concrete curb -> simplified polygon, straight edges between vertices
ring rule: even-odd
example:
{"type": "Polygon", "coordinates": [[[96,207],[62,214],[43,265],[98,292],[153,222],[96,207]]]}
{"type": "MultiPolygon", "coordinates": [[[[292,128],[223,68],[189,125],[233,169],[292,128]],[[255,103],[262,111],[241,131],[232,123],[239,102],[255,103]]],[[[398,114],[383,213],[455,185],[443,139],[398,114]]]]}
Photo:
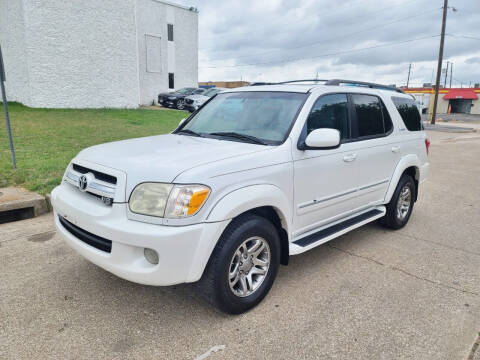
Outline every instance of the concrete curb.
{"type": "Polygon", "coordinates": [[[480,359],[480,352],[478,349],[480,345],[480,333],[479,333],[473,345],[467,360],[475,360],[480,359]]]}
{"type": "Polygon", "coordinates": [[[0,189],[0,222],[6,222],[38,216],[51,211],[51,208],[47,202],[46,198],[38,194],[29,191],[23,188],[8,187],[0,189]]]}
{"type": "Polygon", "coordinates": [[[476,132],[475,128],[465,127],[444,125],[442,125],[434,124],[436,125],[429,124],[425,124],[424,122],[424,126],[425,130],[436,131],[444,132],[457,133],[467,133],[476,132]]]}

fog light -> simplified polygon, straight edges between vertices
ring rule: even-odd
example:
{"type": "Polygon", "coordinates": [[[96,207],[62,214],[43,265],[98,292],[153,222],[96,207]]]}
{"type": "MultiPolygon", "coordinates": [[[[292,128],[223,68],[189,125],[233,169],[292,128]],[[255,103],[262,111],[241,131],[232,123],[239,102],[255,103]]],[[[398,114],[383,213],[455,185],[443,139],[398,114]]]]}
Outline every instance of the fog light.
{"type": "Polygon", "coordinates": [[[158,254],[155,250],[147,248],[145,248],[144,251],[144,255],[147,261],[151,263],[152,264],[157,264],[159,263],[159,259],[158,254]]]}

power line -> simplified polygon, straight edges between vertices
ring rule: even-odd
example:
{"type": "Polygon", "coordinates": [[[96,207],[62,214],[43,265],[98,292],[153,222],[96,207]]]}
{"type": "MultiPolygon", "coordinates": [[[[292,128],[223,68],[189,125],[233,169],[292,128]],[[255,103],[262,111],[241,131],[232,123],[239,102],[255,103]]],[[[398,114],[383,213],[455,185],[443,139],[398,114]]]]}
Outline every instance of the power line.
{"type": "Polygon", "coordinates": [[[472,36],[464,35],[450,34],[446,34],[447,36],[459,38],[463,38],[475,40],[479,40],[480,42],[480,38],[472,36]]]}
{"type": "Polygon", "coordinates": [[[324,57],[340,55],[355,52],[396,45],[433,38],[441,36],[439,35],[431,35],[433,36],[428,36],[411,39],[397,42],[386,43],[378,45],[362,48],[330,53],[307,57],[294,58],[282,60],[277,60],[265,62],[252,63],[244,64],[231,65],[221,66],[211,66],[199,67],[199,69],[222,68],[226,68],[247,67],[251,66],[264,65],[278,63],[285,63],[297,61],[302,60],[319,58],[324,57]]]}
{"type": "MultiPolygon", "coordinates": [[[[442,8],[435,8],[414,16],[410,16],[404,17],[385,23],[375,26],[367,28],[361,30],[322,40],[313,42],[306,44],[288,48],[289,49],[282,49],[272,50],[264,52],[259,53],[240,56],[235,57],[235,59],[245,58],[246,57],[261,56],[267,54],[296,49],[313,46],[322,43],[335,40],[342,38],[347,37],[376,29],[396,23],[407,20],[407,21],[431,13],[442,8]]],[[[227,58],[216,58],[212,59],[209,59],[209,62],[218,61],[225,61],[227,58]]]]}
{"type": "MultiPolygon", "coordinates": [[[[350,19],[359,18],[362,22],[365,21],[365,17],[370,16],[374,14],[380,13],[400,6],[404,6],[411,3],[417,2],[420,0],[412,0],[408,1],[403,1],[395,5],[391,5],[387,7],[359,16],[344,18],[341,20],[346,20],[350,19]]],[[[322,14],[322,17],[331,17],[331,15],[343,12],[342,10],[347,10],[355,6],[349,6],[337,10],[341,11],[336,11],[330,12],[326,14],[322,14]]],[[[203,37],[199,40],[206,38],[217,38],[223,36],[230,36],[233,34],[227,33],[223,33],[221,34],[213,34],[207,37],[203,37]]],[[[269,25],[270,26],[255,26],[255,30],[262,29],[269,29],[273,26],[269,25]]],[[[251,36],[251,30],[249,30],[248,33],[243,33],[240,35],[251,36]]],[[[366,0],[361,0],[360,4],[366,0]]],[[[274,25],[278,27],[279,23],[274,25]]],[[[357,5],[355,2],[353,5],[357,5]]],[[[285,30],[289,30],[286,27],[285,30]]],[[[276,30],[278,33],[278,28],[276,30]]],[[[352,3],[349,4],[352,5],[352,3]]]]}

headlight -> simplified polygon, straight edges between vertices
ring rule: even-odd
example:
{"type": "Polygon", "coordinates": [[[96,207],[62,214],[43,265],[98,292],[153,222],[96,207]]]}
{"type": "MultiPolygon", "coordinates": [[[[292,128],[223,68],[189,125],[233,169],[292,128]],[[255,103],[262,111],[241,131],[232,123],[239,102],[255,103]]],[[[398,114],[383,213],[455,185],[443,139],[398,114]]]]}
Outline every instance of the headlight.
{"type": "Polygon", "coordinates": [[[152,216],[170,218],[181,218],[191,216],[198,212],[208,197],[210,191],[209,187],[202,185],[178,185],[158,183],[144,183],[137,186],[132,193],[129,202],[130,210],[135,213],[152,216]]]}
{"type": "Polygon", "coordinates": [[[164,217],[165,208],[169,195],[173,187],[173,184],[153,183],[144,183],[137,186],[132,193],[129,202],[130,210],[135,213],[160,217],[164,217]]]}

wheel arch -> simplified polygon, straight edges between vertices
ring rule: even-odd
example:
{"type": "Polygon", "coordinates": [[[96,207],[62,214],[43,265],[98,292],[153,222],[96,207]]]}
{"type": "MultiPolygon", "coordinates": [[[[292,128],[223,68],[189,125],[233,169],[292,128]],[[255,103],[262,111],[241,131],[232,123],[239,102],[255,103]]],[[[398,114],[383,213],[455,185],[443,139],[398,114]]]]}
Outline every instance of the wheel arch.
{"type": "Polygon", "coordinates": [[[281,242],[281,264],[287,265],[289,257],[289,235],[291,216],[291,212],[287,198],[285,195],[277,186],[268,184],[262,184],[249,186],[230,192],[219,200],[212,209],[207,217],[207,222],[212,222],[221,221],[238,217],[245,214],[250,213],[266,218],[277,228],[281,242]]]}
{"type": "Polygon", "coordinates": [[[384,201],[386,203],[390,202],[399,181],[402,175],[406,173],[410,175],[414,179],[415,185],[415,190],[414,201],[416,201],[418,196],[418,188],[420,173],[420,167],[421,163],[419,158],[415,155],[411,154],[402,158],[397,165],[390,181],[389,187],[386,194],[384,201]]]}

